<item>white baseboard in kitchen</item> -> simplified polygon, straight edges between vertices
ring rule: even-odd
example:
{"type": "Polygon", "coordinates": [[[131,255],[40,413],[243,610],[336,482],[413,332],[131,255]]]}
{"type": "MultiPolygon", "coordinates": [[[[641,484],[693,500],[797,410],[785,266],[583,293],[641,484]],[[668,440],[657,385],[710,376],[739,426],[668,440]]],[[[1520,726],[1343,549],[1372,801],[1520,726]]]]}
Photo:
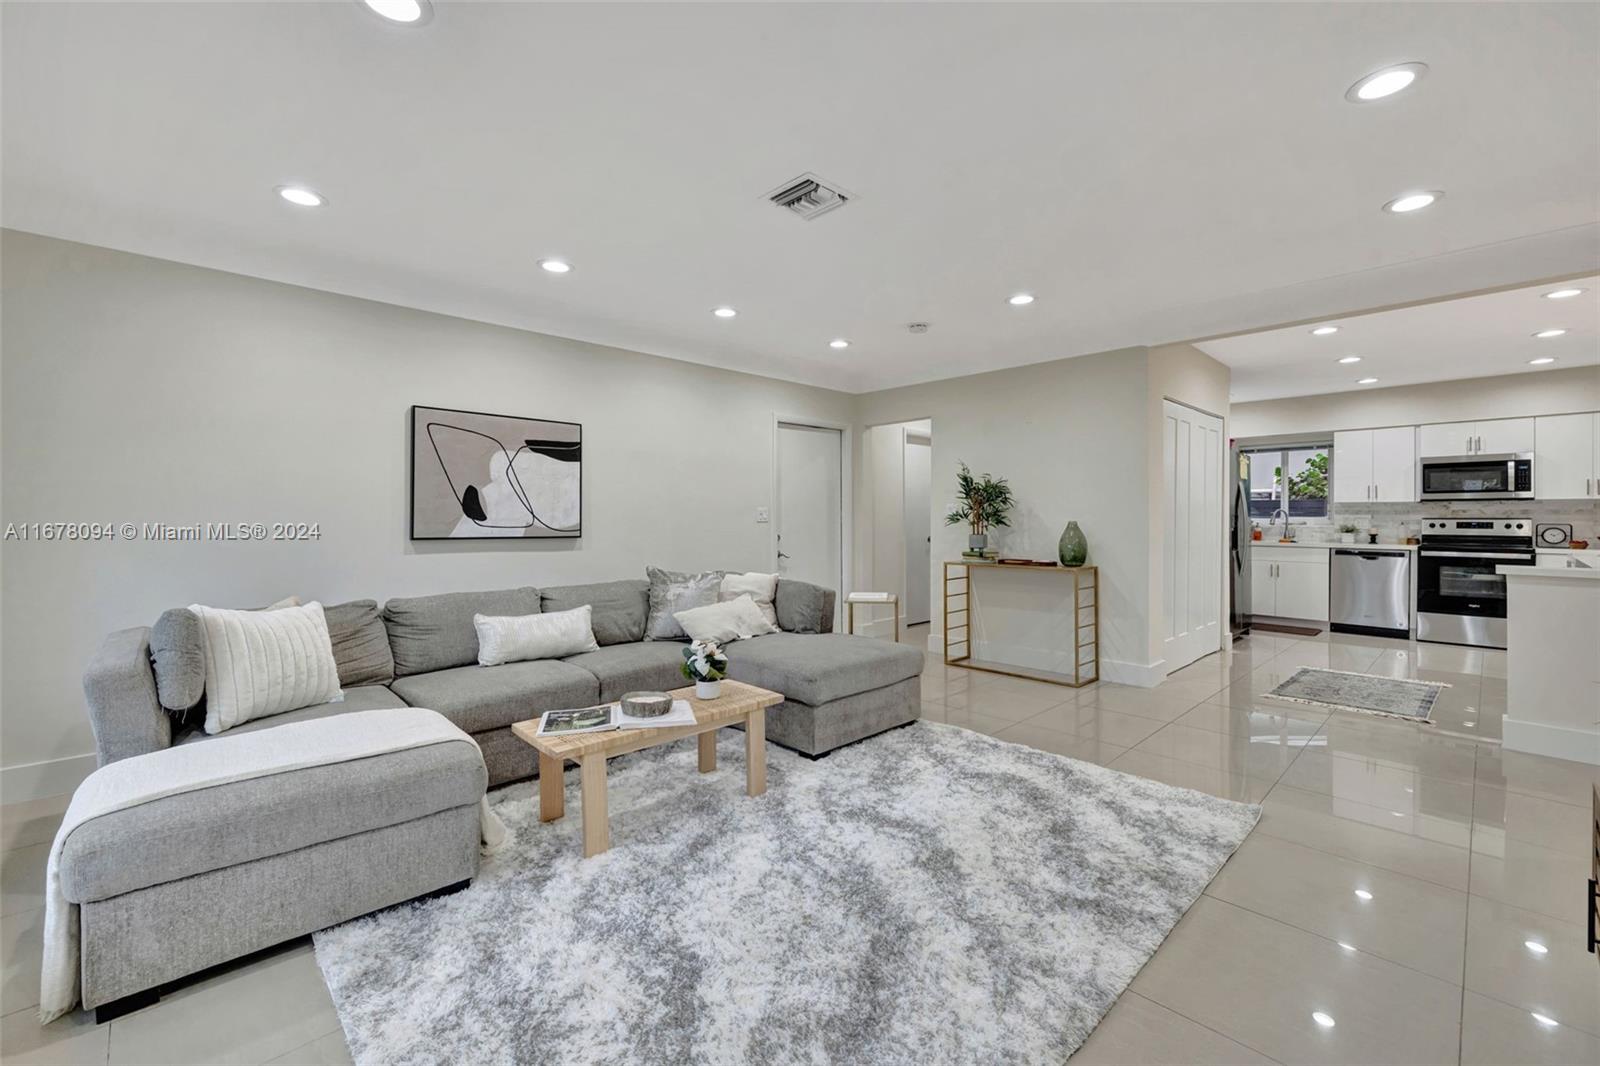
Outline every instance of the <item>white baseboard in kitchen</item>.
{"type": "Polygon", "coordinates": [[[1503,750],[1518,751],[1551,757],[1600,765],[1600,731],[1579,729],[1517,719],[1506,715],[1502,721],[1502,746],[1503,750]]]}

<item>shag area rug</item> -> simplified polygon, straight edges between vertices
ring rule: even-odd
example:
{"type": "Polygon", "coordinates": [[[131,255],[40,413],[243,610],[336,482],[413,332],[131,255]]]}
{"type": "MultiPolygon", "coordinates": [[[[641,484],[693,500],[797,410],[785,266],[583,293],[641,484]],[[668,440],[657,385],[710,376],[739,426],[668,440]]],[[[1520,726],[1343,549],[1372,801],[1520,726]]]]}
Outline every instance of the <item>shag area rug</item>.
{"type": "Polygon", "coordinates": [[[816,1063],[923,1064],[1061,1062],[1081,1043],[1257,821],[1259,809],[938,724],[919,722],[810,762],[772,745],[765,796],[746,797],[741,733],[722,731],[717,771],[698,775],[693,740],[614,759],[608,771],[612,850],[582,859],[576,772],[568,772],[567,817],[541,826],[532,783],[493,792],[490,803],[515,835],[461,893],[387,910],[316,934],[314,948],[356,1062],[362,1066],[434,1063],[816,1063]]]}
{"type": "Polygon", "coordinates": [[[1266,695],[1282,700],[1423,722],[1430,722],[1432,709],[1446,683],[1399,679],[1377,675],[1310,668],[1302,668],[1266,695]]]}

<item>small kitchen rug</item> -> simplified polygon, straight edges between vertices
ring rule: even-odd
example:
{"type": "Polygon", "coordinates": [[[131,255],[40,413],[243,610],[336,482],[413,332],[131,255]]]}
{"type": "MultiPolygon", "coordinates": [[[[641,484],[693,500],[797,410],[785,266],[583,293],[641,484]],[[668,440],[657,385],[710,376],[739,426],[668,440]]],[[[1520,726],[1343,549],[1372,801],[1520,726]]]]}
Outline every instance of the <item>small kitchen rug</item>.
{"type": "Polygon", "coordinates": [[[1265,695],[1278,699],[1430,724],[1432,709],[1442,689],[1450,686],[1439,682],[1399,679],[1377,675],[1312,668],[1303,668],[1265,695]]]}

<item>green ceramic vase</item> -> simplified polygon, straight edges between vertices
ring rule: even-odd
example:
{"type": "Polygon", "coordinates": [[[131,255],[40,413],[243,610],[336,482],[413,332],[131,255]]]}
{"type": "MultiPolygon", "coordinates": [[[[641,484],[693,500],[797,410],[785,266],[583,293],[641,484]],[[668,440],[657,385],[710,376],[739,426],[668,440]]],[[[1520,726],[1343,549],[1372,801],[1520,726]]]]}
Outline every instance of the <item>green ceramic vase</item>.
{"type": "Polygon", "coordinates": [[[1087,556],[1087,541],[1076,521],[1069,521],[1061,536],[1058,546],[1059,559],[1063,566],[1076,567],[1083,565],[1087,556]]]}

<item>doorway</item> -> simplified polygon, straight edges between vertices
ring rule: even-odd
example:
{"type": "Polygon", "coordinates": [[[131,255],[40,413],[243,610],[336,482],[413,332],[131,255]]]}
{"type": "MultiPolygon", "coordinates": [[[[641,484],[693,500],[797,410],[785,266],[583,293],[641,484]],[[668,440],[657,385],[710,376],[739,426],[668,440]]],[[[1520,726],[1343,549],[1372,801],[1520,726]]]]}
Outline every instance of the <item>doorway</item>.
{"type": "Polygon", "coordinates": [[[931,620],[930,589],[931,547],[931,433],[918,433],[908,428],[905,434],[903,451],[904,463],[903,524],[905,571],[904,621],[907,626],[926,624],[931,620]]]}
{"type": "Polygon", "coordinates": [[[777,423],[776,462],[775,568],[778,575],[836,590],[835,628],[845,591],[843,569],[843,435],[840,428],[781,422],[777,423]]]}
{"type": "Polygon", "coordinates": [[[1222,419],[1165,399],[1163,427],[1164,503],[1164,625],[1163,656],[1168,674],[1220,648],[1222,588],[1223,470],[1222,419]]]}

